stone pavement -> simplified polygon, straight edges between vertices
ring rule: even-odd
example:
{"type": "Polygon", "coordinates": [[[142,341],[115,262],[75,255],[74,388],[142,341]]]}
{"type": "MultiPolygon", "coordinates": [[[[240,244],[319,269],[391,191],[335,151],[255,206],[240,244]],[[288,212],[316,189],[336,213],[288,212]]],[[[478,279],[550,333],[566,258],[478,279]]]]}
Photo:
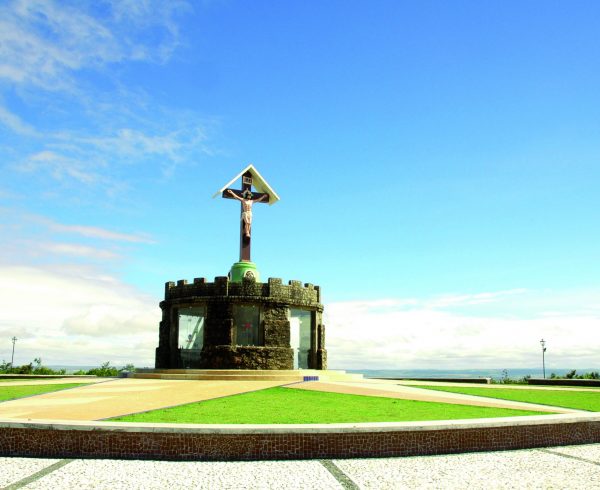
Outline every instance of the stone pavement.
{"type": "MultiPolygon", "coordinates": [[[[132,413],[199,401],[278,386],[284,383],[275,381],[200,381],[154,380],[123,378],[103,382],[4,402],[0,403],[0,419],[16,418],[21,419],[96,420],[132,413]]],[[[3,387],[10,383],[2,383],[3,387]]]]}
{"type": "Polygon", "coordinates": [[[600,489],[600,444],[560,447],[483,453],[397,458],[240,462],[175,462],[161,461],[10,458],[0,458],[0,489],[103,489],[118,490],[180,488],[219,489],[436,489],[545,489],[550,488],[573,489],[600,489]]]}
{"type": "Polygon", "coordinates": [[[437,381],[435,382],[427,381],[407,380],[375,379],[369,379],[369,381],[376,380],[388,382],[392,382],[408,386],[416,386],[414,387],[431,385],[442,386],[465,387],[476,388],[478,387],[496,389],[540,390],[565,391],[578,391],[595,392],[600,394],[600,387],[591,387],[572,385],[573,386],[545,385],[537,385],[505,384],[484,384],[470,383],[450,382],[446,381],[442,382],[437,381]]]}

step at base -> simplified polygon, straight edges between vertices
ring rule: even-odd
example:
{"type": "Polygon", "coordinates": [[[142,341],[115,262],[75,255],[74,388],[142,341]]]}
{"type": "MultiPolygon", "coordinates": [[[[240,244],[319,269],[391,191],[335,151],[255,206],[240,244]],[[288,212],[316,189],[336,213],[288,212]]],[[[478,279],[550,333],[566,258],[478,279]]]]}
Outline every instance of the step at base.
{"type": "Polygon", "coordinates": [[[279,381],[283,383],[288,383],[308,381],[358,381],[363,379],[362,374],[349,374],[344,371],[324,370],[221,370],[179,369],[149,369],[127,374],[127,377],[141,379],[189,380],[226,381],[279,381]]]}

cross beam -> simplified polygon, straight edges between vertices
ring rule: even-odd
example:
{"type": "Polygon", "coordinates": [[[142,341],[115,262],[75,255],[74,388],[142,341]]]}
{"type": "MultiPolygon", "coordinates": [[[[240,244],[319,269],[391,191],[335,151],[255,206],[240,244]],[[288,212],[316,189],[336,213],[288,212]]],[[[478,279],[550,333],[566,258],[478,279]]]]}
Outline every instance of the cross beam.
{"type": "Polygon", "coordinates": [[[241,206],[240,225],[240,261],[251,261],[251,238],[252,208],[253,204],[259,202],[268,202],[269,198],[269,194],[252,192],[252,173],[248,171],[242,175],[242,189],[238,190],[227,188],[222,192],[222,198],[233,199],[240,201],[241,206]]]}

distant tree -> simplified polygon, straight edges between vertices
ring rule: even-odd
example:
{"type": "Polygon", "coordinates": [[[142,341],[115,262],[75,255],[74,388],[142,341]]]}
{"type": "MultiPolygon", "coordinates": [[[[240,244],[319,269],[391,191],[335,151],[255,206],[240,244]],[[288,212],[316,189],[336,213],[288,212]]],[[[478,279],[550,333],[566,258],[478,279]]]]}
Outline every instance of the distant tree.
{"type": "Polygon", "coordinates": [[[41,358],[35,358],[33,362],[19,366],[13,366],[9,363],[4,361],[0,364],[0,374],[25,374],[48,375],[60,375],[65,374],[66,370],[55,370],[43,366],[41,358]]]}
{"type": "Polygon", "coordinates": [[[592,371],[587,373],[581,374],[577,374],[577,370],[572,370],[568,372],[563,376],[560,376],[554,373],[551,374],[550,378],[553,379],[600,379],[600,373],[597,371],[592,371]]]}
{"type": "Polygon", "coordinates": [[[35,358],[33,362],[34,366],[31,374],[44,375],[63,375],[67,373],[65,369],[58,370],[54,370],[50,368],[46,367],[42,365],[42,358],[35,358]]]}
{"type": "Polygon", "coordinates": [[[131,363],[127,364],[118,371],[120,372],[135,372],[136,370],[135,366],[131,363]]]}
{"type": "Polygon", "coordinates": [[[117,377],[119,373],[118,369],[116,367],[110,366],[110,362],[108,360],[98,368],[94,368],[90,370],[85,374],[98,376],[103,377],[117,377]]]}

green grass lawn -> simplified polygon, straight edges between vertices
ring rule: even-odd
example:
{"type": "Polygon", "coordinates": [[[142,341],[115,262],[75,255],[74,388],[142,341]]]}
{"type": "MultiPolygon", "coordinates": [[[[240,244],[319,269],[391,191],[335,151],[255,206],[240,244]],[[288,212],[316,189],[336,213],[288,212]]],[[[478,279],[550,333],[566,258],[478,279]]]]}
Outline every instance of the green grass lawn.
{"type": "Polygon", "coordinates": [[[496,398],[514,401],[525,402],[591,411],[600,411],[600,393],[566,390],[530,390],[510,388],[459,387],[449,386],[431,386],[419,386],[417,387],[441,391],[496,398]]]}
{"type": "MultiPolygon", "coordinates": [[[[0,378],[0,382],[15,382],[34,381],[44,381],[44,378],[0,378]]],[[[57,379],[59,378],[55,378],[53,379],[57,379]]]]}
{"type": "Polygon", "coordinates": [[[500,417],[527,415],[543,415],[541,412],[481,407],[364,396],[310,391],[277,387],[259,391],[188,404],[110,419],[115,421],[140,422],[223,424],[281,424],[332,423],[414,421],[500,417]]]}
{"type": "Polygon", "coordinates": [[[85,384],[75,383],[69,383],[67,384],[30,385],[12,386],[4,386],[0,387],[0,401],[5,401],[18,398],[51,392],[74,387],[82,386],[85,384]]]}

